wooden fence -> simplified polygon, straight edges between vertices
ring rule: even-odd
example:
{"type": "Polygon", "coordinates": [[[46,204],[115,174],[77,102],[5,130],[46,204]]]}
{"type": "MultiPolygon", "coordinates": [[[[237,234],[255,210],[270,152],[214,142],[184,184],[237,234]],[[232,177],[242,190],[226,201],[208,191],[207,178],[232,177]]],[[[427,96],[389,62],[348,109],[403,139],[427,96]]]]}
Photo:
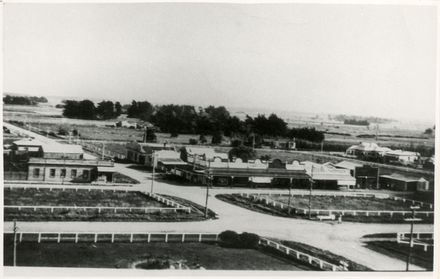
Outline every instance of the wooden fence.
{"type": "MultiPolygon", "coordinates": [[[[117,242],[144,242],[148,243],[153,242],[178,242],[182,243],[195,242],[218,242],[218,234],[208,233],[143,233],[121,232],[17,232],[17,238],[18,242],[50,242],[65,243],[92,242],[96,243],[101,242],[108,242],[112,243],[117,242]]],[[[5,234],[14,234],[10,230],[9,232],[5,232],[5,234]]]]}
{"type": "Polygon", "coordinates": [[[264,238],[260,238],[259,244],[263,246],[271,247],[276,249],[287,255],[291,256],[298,260],[320,268],[322,270],[339,271],[343,271],[347,270],[342,266],[339,266],[320,259],[303,252],[296,250],[277,242],[264,238]]]}
{"type": "Polygon", "coordinates": [[[151,213],[158,212],[163,213],[172,212],[177,213],[177,211],[183,211],[191,214],[191,209],[187,207],[178,208],[172,207],[112,207],[98,206],[94,207],[90,206],[37,206],[31,205],[33,206],[15,205],[4,205],[4,209],[16,209],[20,211],[28,209],[32,209],[33,211],[42,210],[46,210],[52,213],[56,213],[56,211],[69,210],[78,210],[86,212],[87,211],[96,211],[101,214],[104,211],[110,211],[115,213],[122,212],[131,212],[135,213],[136,212],[151,213]]]}
{"type": "Polygon", "coordinates": [[[424,251],[426,252],[428,251],[428,247],[432,247],[435,245],[429,243],[419,242],[417,241],[429,240],[433,240],[434,234],[432,233],[417,232],[413,233],[413,240],[411,243],[409,239],[411,234],[409,233],[402,232],[398,232],[396,236],[397,242],[397,243],[401,243],[408,244],[412,247],[417,246],[422,246],[424,251]]]}
{"type": "MultiPolygon", "coordinates": [[[[349,210],[335,209],[331,210],[319,209],[311,209],[311,214],[316,215],[327,215],[338,214],[344,216],[386,216],[391,217],[400,215],[401,216],[412,216],[412,211],[401,211],[379,210],[349,210]]],[[[243,197],[252,198],[257,201],[261,201],[268,205],[282,209],[288,209],[289,205],[288,205],[283,202],[276,201],[269,198],[269,196],[259,194],[255,194],[239,193],[243,197]]],[[[308,214],[309,209],[299,208],[290,205],[291,210],[292,208],[296,214],[308,214]]],[[[434,216],[434,211],[416,211],[415,214],[417,216],[426,216],[424,217],[434,216]]],[[[301,196],[307,196],[306,194],[301,196]]],[[[367,194],[361,194],[364,195],[369,195],[367,194]]]]}

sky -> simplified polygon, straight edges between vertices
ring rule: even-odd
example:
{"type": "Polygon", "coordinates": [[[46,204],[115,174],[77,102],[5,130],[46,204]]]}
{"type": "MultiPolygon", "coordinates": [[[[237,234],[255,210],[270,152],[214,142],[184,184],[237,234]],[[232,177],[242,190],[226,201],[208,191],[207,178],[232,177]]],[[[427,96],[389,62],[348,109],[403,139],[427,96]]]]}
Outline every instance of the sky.
{"type": "Polygon", "coordinates": [[[4,91],[22,94],[117,100],[126,103],[136,100],[146,100],[154,104],[222,105],[232,107],[266,108],[275,112],[279,110],[362,115],[398,118],[410,118],[434,121],[436,86],[436,7],[418,6],[314,4],[266,4],[148,3],[126,4],[43,4],[5,3],[4,8],[4,91]]]}

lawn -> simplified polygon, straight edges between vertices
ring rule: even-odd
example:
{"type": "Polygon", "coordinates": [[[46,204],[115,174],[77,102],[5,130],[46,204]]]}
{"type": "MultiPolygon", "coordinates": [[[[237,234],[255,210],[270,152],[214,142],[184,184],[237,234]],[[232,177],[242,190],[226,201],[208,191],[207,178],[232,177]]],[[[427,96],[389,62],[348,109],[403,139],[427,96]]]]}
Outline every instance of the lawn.
{"type": "MultiPolygon", "coordinates": [[[[216,244],[198,243],[77,243],[46,243],[22,242],[17,245],[17,266],[28,266],[102,268],[131,268],[135,264],[150,259],[158,259],[176,261],[180,261],[192,268],[200,266],[209,270],[308,270],[306,266],[292,262],[286,259],[252,249],[238,249],[221,247],[216,244]]],[[[11,235],[5,237],[4,256],[4,263],[7,267],[12,265],[12,242],[11,235]]]]}
{"type": "MultiPolygon", "coordinates": [[[[388,199],[384,200],[376,200],[372,198],[349,197],[317,196],[312,196],[312,209],[327,209],[366,210],[409,210],[408,208],[400,209],[405,205],[398,206],[395,202],[405,204],[401,201],[396,201],[388,199]],[[384,201],[385,205],[379,203],[384,201]]],[[[308,209],[308,196],[294,196],[291,203],[293,207],[289,215],[286,208],[275,207],[272,205],[266,205],[263,201],[259,201],[247,197],[243,197],[238,194],[220,194],[215,197],[226,202],[258,212],[279,216],[294,218],[308,218],[308,214],[295,213],[295,209],[308,209]]],[[[379,216],[366,215],[357,214],[356,216],[346,215],[343,216],[343,221],[356,222],[379,223],[404,223],[404,217],[400,214],[395,214],[391,217],[387,214],[379,216]]],[[[422,216],[422,223],[433,223],[433,218],[431,214],[429,218],[422,216]]],[[[271,200],[279,200],[287,204],[287,196],[283,197],[273,196],[271,200]]]]}
{"type": "Polygon", "coordinates": [[[95,190],[83,190],[65,189],[67,190],[55,189],[17,188],[4,188],[4,205],[49,205],[59,206],[63,205],[68,206],[90,206],[121,207],[164,207],[164,204],[161,203],[152,198],[147,196],[140,192],[105,191],[95,190]]]}
{"type": "MultiPolygon", "coordinates": [[[[394,241],[371,241],[366,243],[366,247],[377,252],[384,254],[391,257],[406,261],[408,253],[408,245],[394,241]]],[[[423,251],[423,246],[414,246],[412,250],[411,263],[425,268],[429,270],[433,270],[433,251],[432,247],[428,247],[428,252],[423,251]]],[[[405,265],[402,263],[402,272],[405,268],[405,265]]]]}
{"type": "MultiPolygon", "coordinates": [[[[380,199],[372,197],[351,197],[324,195],[326,196],[313,195],[311,201],[311,209],[340,210],[369,210],[373,211],[377,210],[404,211],[410,210],[411,202],[404,202],[400,200],[386,199],[380,199]]],[[[308,195],[300,196],[294,195],[291,200],[291,205],[297,208],[308,209],[309,200],[308,195]]],[[[279,196],[273,195],[275,196],[266,196],[273,200],[288,204],[288,195],[279,196]]],[[[419,210],[431,210],[426,205],[419,210]]]]}
{"type": "MultiPolygon", "coordinates": [[[[134,207],[159,208],[170,207],[139,192],[120,192],[93,190],[93,191],[68,189],[64,191],[60,189],[38,189],[13,188],[12,190],[8,188],[4,190],[4,205],[51,206],[83,206],[96,207],[100,206],[105,207],[134,207]]],[[[5,216],[5,220],[10,221],[14,219],[21,221],[158,221],[168,221],[172,222],[177,221],[198,221],[205,220],[203,212],[200,210],[201,206],[192,204],[191,202],[181,199],[182,205],[192,207],[191,213],[184,212],[180,210],[176,212],[172,211],[165,211],[161,212],[155,209],[147,213],[142,209],[129,211],[128,209],[114,211],[109,209],[104,209],[99,212],[98,209],[54,209],[52,213],[50,209],[39,209],[35,211],[31,208],[23,208],[19,210],[16,208],[5,208],[4,212],[5,216]]],[[[211,210],[209,216],[211,218],[216,216],[211,210]]]]}

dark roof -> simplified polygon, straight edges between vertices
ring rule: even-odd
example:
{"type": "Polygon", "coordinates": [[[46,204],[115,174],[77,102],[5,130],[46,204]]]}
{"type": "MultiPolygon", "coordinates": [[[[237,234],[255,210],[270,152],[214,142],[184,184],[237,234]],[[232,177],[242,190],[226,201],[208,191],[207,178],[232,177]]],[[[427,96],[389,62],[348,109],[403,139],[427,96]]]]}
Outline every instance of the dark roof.
{"type": "MultiPolygon", "coordinates": [[[[209,169],[211,176],[223,176],[246,177],[254,176],[259,177],[287,178],[298,179],[308,179],[311,177],[305,173],[305,169],[304,171],[300,170],[290,170],[274,168],[262,169],[242,168],[244,169],[234,168],[213,168],[209,169]]],[[[185,166],[180,166],[176,169],[183,171],[192,171],[192,166],[189,165],[185,166]]],[[[199,174],[201,172],[193,172],[199,174]]]]}

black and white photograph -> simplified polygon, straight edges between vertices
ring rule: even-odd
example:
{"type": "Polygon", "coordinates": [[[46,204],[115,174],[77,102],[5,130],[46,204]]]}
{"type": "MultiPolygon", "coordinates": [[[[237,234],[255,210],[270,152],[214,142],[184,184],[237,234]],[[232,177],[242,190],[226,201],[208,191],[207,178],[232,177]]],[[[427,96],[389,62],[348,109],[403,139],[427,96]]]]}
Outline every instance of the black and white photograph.
{"type": "Polygon", "coordinates": [[[349,274],[379,278],[395,275],[418,278],[437,278],[439,258],[434,239],[437,217],[435,169],[439,114],[439,3],[435,1],[280,1],[155,1],[3,1],[1,6],[2,28],[2,156],[3,276],[197,276],[340,276],[349,274]]]}

